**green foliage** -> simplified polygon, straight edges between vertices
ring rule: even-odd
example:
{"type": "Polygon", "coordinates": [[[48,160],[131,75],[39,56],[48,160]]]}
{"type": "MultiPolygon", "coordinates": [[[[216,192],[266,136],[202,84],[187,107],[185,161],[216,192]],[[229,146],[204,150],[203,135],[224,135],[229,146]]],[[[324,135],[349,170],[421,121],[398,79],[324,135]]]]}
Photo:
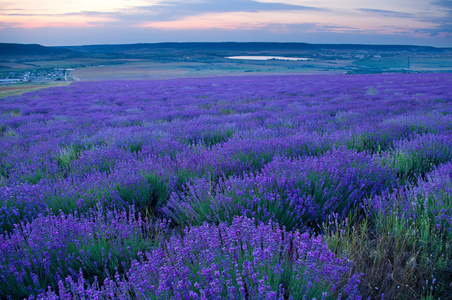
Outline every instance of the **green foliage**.
{"type": "Polygon", "coordinates": [[[346,140],[345,145],[346,143],[347,148],[356,150],[359,152],[367,151],[371,153],[375,153],[379,154],[383,150],[389,147],[392,141],[388,139],[390,134],[383,134],[371,132],[366,132],[368,133],[353,136],[351,139],[346,140]]]}
{"type": "Polygon", "coordinates": [[[36,184],[42,179],[44,175],[41,170],[37,169],[30,174],[22,176],[22,178],[21,178],[23,182],[27,182],[30,184],[36,184]]]}
{"type": "Polygon", "coordinates": [[[259,171],[263,166],[271,161],[274,155],[275,154],[270,151],[266,152],[255,153],[251,152],[247,153],[245,152],[241,152],[237,154],[233,157],[234,160],[244,164],[254,171],[259,171]]]}
{"type": "Polygon", "coordinates": [[[71,197],[55,193],[55,194],[48,198],[47,205],[50,211],[56,212],[61,211],[66,214],[71,214],[75,212],[86,213],[93,209],[101,206],[100,200],[106,198],[111,198],[111,193],[109,190],[100,188],[92,188],[86,190],[83,194],[79,193],[71,197]]]}
{"type": "Polygon", "coordinates": [[[132,153],[138,154],[138,152],[140,152],[142,148],[143,144],[142,142],[139,142],[129,145],[128,149],[125,150],[129,150],[132,153]]]}
{"type": "Polygon", "coordinates": [[[223,115],[227,115],[234,114],[235,112],[235,110],[230,108],[226,108],[224,109],[220,109],[220,113],[223,115]]]}
{"type": "Polygon", "coordinates": [[[231,129],[227,129],[223,131],[212,131],[204,133],[201,137],[199,137],[195,138],[191,137],[184,139],[184,142],[189,145],[195,146],[201,144],[206,146],[210,148],[211,147],[218,144],[221,144],[227,141],[232,137],[235,132],[235,130],[231,129]]]}
{"type": "Polygon", "coordinates": [[[146,211],[146,213],[154,214],[156,208],[165,203],[168,197],[168,181],[154,174],[147,174],[141,179],[126,185],[115,184],[115,189],[119,197],[130,205],[135,205],[138,209],[142,209],[146,211]]]}
{"type": "Polygon", "coordinates": [[[58,165],[62,168],[66,170],[68,170],[71,162],[79,158],[82,151],[84,151],[85,146],[78,144],[71,144],[60,149],[59,152],[56,157],[56,161],[58,165]]]}
{"type": "Polygon", "coordinates": [[[9,174],[11,168],[11,164],[7,163],[3,164],[0,164],[0,176],[5,177],[3,178],[8,178],[8,174],[9,174]]]}
{"type": "Polygon", "coordinates": [[[14,129],[11,129],[7,130],[4,134],[5,137],[15,137],[16,135],[16,131],[14,129]]]}
{"type": "Polygon", "coordinates": [[[396,171],[401,183],[412,182],[416,180],[419,175],[423,176],[432,169],[440,164],[452,160],[452,143],[447,140],[444,141],[434,135],[430,135],[428,136],[420,136],[412,140],[406,140],[402,141],[392,149],[383,155],[380,160],[382,164],[387,166],[396,171]]]}
{"type": "Polygon", "coordinates": [[[205,135],[203,139],[203,143],[208,147],[210,147],[214,145],[223,143],[227,141],[228,139],[232,137],[235,132],[234,130],[228,129],[222,132],[213,132],[205,135]]]}
{"type": "Polygon", "coordinates": [[[213,107],[212,103],[205,103],[207,104],[203,104],[198,106],[200,110],[201,109],[202,111],[202,109],[209,110],[213,108],[213,107]]]}
{"type": "MultiPolygon", "coordinates": [[[[418,209],[416,213],[416,218],[409,217],[404,214],[405,210],[401,202],[394,204],[394,208],[387,212],[378,211],[369,215],[367,219],[352,222],[353,217],[341,222],[334,218],[324,225],[325,232],[324,236],[331,250],[338,254],[346,253],[353,261],[353,272],[366,274],[361,278],[360,292],[363,299],[378,299],[382,297],[390,299],[442,299],[452,292],[450,282],[452,275],[450,271],[452,258],[452,232],[447,228],[438,226],[435,220],[441,210],[424,205],[422,196],[416,200],[418,209]]],[[[451,207],[449,195],[449,209],[451,207]]]]}
{"type": "Polygon", "coordinates": [[[372,96],[378,94],[378,90],[375,87],[371,86],[370,86],[367,91],[367,95],[372,96]]]}

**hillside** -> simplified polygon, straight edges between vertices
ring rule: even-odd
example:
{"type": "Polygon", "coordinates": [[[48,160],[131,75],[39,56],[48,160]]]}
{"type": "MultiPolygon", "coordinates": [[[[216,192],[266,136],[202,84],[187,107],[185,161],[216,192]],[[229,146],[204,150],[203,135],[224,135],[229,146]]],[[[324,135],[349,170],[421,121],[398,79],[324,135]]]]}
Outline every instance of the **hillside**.
{"type": "Polygon", "coordinates": [[[4,43],[0,43],[0,56],[12,56],[16,57],[27,56],[78,56],[79,54],[73,50],[61,48],[53,47],[48,47],[37,44],[26,44],[4,43]]]}
{"type": "Polygon", "coordinates": [[[362,50],[374,52],[431,52],[438,53],[446,51],[444,48],[440,48],[421,46],[399,45],[372,45],[350,44],[318,44],[296,43],[281,43],[259,42],[248,42],[244,43],[234,42],[210,43],[203,43],[190,42],[188,43],[152,43],[109,45],[100,45],[70,46],[60,47],[60,49],[68,49],[79,52],[90,53],[129,53],[147,51],[165,50],[188,51],[198,51],[202,52],[209,51],[225,52],[234,51],[244,52],[253,51],[312,51],[335,50],[362,50]]]}

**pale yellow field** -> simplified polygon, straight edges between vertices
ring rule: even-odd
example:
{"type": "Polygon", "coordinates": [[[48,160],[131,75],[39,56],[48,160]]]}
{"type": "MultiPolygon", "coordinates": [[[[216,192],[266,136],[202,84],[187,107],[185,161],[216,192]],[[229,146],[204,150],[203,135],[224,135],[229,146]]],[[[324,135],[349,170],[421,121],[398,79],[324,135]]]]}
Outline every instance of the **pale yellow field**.
{"type": "Polygon", "coordinates": [[[66,86],[70,84],[70,82],[51,82],[53,83],[33,84],[31,83],[17,84],[6,86],[0,86],[0,98],[1,98],[14,95],[20,95],[25,93],[28,92],[34,91],[45,88],[57,86],[66,86]]]}
{"type": "Polygon", "coordinates": [[[89,67],[78,69],[72,72],[72,76],[75,81],[107,80],[124,79],[165,79],[187,77],[226,76],[249,75],[284,74],[300,74],[334,72],[344,72],[344,70],[338,70],[351,63],[348,61],[311,61],[289,62],[247,62],[221,61],[208,63],[202,62],[174,62],[164,63],[148,61],[137,61],[119,65],[110,65],[89,67]]]}

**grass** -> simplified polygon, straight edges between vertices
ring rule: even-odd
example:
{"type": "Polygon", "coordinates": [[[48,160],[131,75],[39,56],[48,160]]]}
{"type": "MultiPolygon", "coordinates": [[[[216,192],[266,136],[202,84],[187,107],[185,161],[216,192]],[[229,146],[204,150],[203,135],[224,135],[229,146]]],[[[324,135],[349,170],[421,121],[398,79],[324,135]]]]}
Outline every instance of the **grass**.
{"type": "Polygon", "coordinates": [[[58,165],[64,169],[68,170],[71,162],[79,158],[81,153],[84,150],[82,145],[75,145],[71,145],[61,148],[58,154],[57,153],[56,161],[58,165]]]}
{"type": "Polygon", "coordinates": [[[398,141],[393,149],[384,155],[381,160],[382,164],[388,166],[396,171],[401,183],[414,182],[419,175],[423,176],[435,167],[452,159],[452,155],[451,140],[438,135],[430,135],[420,135],[410,140],[406,140],[398,141]]]}
{"type": "Polygon", "coordinates": [[[411,58],[411,68],[417,70],[448,70],[452,69],[452,59],[447,57],[444,57],[440,58],[411,58]]]}
{"type": "Polygon", "coordinates": [[[147,213],[153,215],[156,207],[158,207],[167,200],[168,194],[168,182],[159,176],[152,174],[145,174],[141,179],[127,185],[116,184],[115,189],[121,199],[132,205],[136,205],[138,209],[143,209],[147,213]]]}
{"type": "MultiPolygon", "coordinates": [[[[452,286],[448,284],[452,278],[451,266],[452,252],[452,236],[448,230],[437,226],[434,215],[421,208],[417,211],[415,219],[404,214],[402,202],[394,204],[395,209],[391,212],[378,211],[367,218],[356,221],[352,216],[344,221],[340,221],[336,218],[325,224],[325,238],[331,250],[338,254],[346,253],[353,262],[353,272],[366,274],[361,279],[360,292],[363,299],[385,299],[451,299],[440,297],[452,294],[452,286]]],[[[422,202],[422,196],[417,201],[422,202]]]]}
{"type": "Polygon", "coordinates": [[[32,61],[28,63],[40,68],[48,68],[61,67],[59,68],[68,67],[83,67],[96,65],[117,64],[126,63],[126,60],[120,59],[110,59],[88,58],[70,58],[72,59],[56,60],[48,60],[32,61]]]}
{"type": "Polygon", "coordinates": [[[382,58],[375,57],[371,58],[366,58],[357,61],[353,64],[361,68],[369,68],[382,70],[395,69],[403,69],[417,71],[450,71],[452,68],[452,59],[449,57],[410,57],[412,58],[404,57],[394,57],[382,58]]]}
{"type": "Polygon", "coordinates": [[[352,215],[344,221],[334,217],[324,225],[325,239],[336,254],[346,253],[354,263],[353,272],[366,274],[361,279],[360,291],[363,299],[379,299],[383,297],[387,299],[451,299],[452,289],[452,240],[450,213],[452,207],[450,163],[443,166],[435,167],[440,162],[419,154],[425,153],[425,149],[419,148],[416,156],[409,158],[397,156],[399,174],[399,178],[406,182],[406,186],[392,192],[367,200],[365,219],[352,215]],[[433,171],[427,173],[432,167],[433,171]]]}
{"type": "Polygon", "coordinates": [[[206,146],[206,147],[210,148],[215,145],[224,143],[227,141],[234,135],[235,131],[234,129],[228,129],[224,130],[221,130],[208,132],[198,137],[189,137],[184,140],[184,142],[188,145],[193,145],[193,146],[201,144],[206,146]]]}
{"type": "Polygon", "coordinates": [[[46,88],[50,87],[61,86],[67,86],[71,84],[71,82],[53,82],[49,83],[20,83],[12,85],[6,86],[0,86],[0,98],[17,95],[21,95],[27,92],[35,91],[46,88]]]}
{"type": "Polygon", "coordinates": [[[217,61],[211,62],[196,61],[174,62],[163,62],[148,60],[132,61],[119,65],[112,64],[99,66],[92,66],[86,67],[73,71],[73,76],[83,81],[95,79],[162,79],[188,77],[236,76],[255,75],[267,75],[305,73],[314,73],[336,72],[341,71],[346,65],[353,61],[342,62],[338,66],[336,61],[323,61],[325,60],[302,62],[272,61],[268,62],[261,61],[257,62],[242,62],[238,63],[232,60],[219,59],[217,61]]]}
{"type": "Polygon", "coordinates": [[[404,57],[399,57],[401,58],[394,57],[396,58],[368,58],[360,60],[354,63],[356,64],[356,65],[361,67],[376,68],[384,69],[399,68],[405,68],[405,69],[409,68],[408,65],[408,58],[404,57]]]}

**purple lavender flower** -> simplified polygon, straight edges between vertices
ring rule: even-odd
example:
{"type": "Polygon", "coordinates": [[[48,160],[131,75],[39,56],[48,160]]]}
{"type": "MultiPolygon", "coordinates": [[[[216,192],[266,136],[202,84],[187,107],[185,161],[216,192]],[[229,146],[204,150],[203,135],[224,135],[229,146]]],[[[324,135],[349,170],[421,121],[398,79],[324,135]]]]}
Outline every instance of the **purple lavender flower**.
{"type": "Polygon", "coordinates": [[[331,213],[339,213],[343,218],[352,210],[357,208],[366,199],[395,187],[396,176],[388,167],[383,167],[374,159],[366,153],[360,153],[342,148],[330,151],[319,157],[308,157],[296,159],[277,157],[263,168],[261,173],[254,175],[245,174],[243,178],[237,177],[231,177],[217,185],[205,180],[198,180],[188,184],[187,190],[180,193],[173,193],[163,211],[180,223],[199,224],[204,221],[215,222],[228,221],[237,215],[246,215],[263,221],[274,220],[290,228],[306,228],[314,226],[326,220],[331,213]]]}
{"type": "Polygon", "coordinates": [[[130,265],[130,261],[138,252],[151,244],[145,233],[150,231],[151,227],[140,219],[135,219],[133,206],[130,212],[109,212],[105,217],[99,212],[90,217],[77,217],[73,215],[39,216],[31,223],[21,223],[9,234],[0,235],[0,294],[4,297],[21,297],[44,292],[48,285],[55,289],[59,281],[70,275],[77,277],[79,272],[84,276],[94,276],[100,279],[114,273],[115,268],[125,269],[130,265]]]}
{"type": "MultiPolygon", "coordinates": [[[[133,263],[125,277],[108,278],[100,288],[97,282],[91,285],[79,277],[78,283],[70,277],[60,282],[59,291],[60,295],[70,294],[77,298],[90,295],[112,299],[195,299],[199,298],[214,299],[279,299],[285,297],[300,299],[304,297],[310,299],[327,295],[333,297],[341,292],[349,294],[349,299],[361,299],[356,293],[359,276],[354,276],[350,282],[343,282],[350,272],[352,262],[344,258],[336,258],[320,237],[311,237],[307,234],[301,234],[297,231],[289,232],[273,223],[255,225],[255,220],[237,216],[230,225],[222,223],[217,226],[206,224],[199,227],[186,228],[183,235],[175,235],[155,249],[141,254],[141,258],[133,263]]],[[[37,299],[52,299],[56,297],[55,292],[49,291],[40,295],[37,299]]]]}

